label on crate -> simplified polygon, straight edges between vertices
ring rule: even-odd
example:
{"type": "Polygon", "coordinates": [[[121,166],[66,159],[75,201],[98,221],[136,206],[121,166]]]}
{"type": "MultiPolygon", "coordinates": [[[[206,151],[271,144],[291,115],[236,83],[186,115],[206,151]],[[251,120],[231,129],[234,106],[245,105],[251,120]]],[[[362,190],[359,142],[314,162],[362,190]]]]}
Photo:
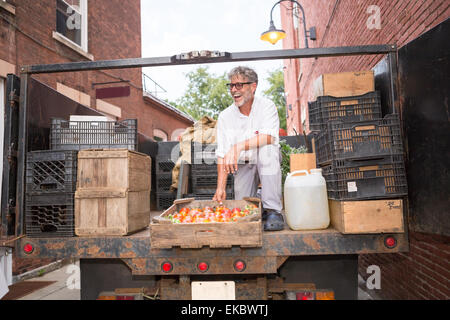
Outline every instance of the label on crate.
{"type": "Polygon", "coordinates": [[[349,192],[357,192],[357,190],[356,181],[351,181],[347,182],[348,193],[349,192]]]}

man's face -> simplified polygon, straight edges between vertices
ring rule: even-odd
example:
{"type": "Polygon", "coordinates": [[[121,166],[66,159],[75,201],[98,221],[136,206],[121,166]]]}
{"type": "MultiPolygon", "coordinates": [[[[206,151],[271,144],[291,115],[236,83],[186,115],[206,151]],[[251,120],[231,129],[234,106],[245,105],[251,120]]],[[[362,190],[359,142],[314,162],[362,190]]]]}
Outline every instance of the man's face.
{"type": "MultiPolygon", "coordinates": [[[[240,108],[248,103],[252,103],[252,101],[254,97],[254,92],[256,88],[256,83],[252,83],[248,84],[243,84],[242,88],[238,89],[235,85],[230,88],[230,93],[233,98],[234,102],[235,105],[240,108]]],[[[248,79],[239,75],[234,77],[231,80],[231,84],[241,83],[245,83],[248,82],[248,79]]]]}

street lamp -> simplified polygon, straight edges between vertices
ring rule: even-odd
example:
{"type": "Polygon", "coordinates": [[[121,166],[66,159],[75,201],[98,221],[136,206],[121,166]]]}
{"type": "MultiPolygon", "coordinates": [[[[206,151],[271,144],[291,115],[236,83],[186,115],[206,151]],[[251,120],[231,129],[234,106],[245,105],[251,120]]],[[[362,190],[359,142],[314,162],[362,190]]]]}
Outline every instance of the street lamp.
{"type": "Polygon", "coordinates": [[[261,34],[260,40],[271,42],[269,43],[274,44],[278,41],[286,37],[286,32],[281,29],[276,29],[276,28],[273,22],[272,16],[274,8],[279,4],[284,1],[289,1],[298,5],[302,13],[305,39],[305,47],[308,48],[308,36],[312,40],[316,40],[316,27],[311,27],[307,32],[306,27],[306,23],[304,11],[302,6],[295,0],[281,0],[274,4],[271,10],[270,15],[270,25],[269,30],[261,34]]]}

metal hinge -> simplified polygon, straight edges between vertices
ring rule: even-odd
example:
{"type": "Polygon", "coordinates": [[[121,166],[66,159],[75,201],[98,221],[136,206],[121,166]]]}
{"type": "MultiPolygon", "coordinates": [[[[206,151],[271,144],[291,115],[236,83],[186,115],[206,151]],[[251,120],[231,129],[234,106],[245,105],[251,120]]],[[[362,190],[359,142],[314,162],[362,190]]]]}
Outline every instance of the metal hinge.
{"type": "Polygon", "coordinates": [[[13,148],[14,146],[14,142],[8,146],[7,157],[9,163],[11,164],[12,162],[12,158],[16,158],[17,160],[18,152],[13,148]]]}
{"type": "Polygon", "coordinates": [[[19,103],[19,101],[20,97],[16,94],[16,90],[12,90],[14,91],[11,91],[9,95],[9,99],[11,107],[14,107],[15,105],[15,103],[19,103]]]}
{"type": "Polygon", "coordinates": [[[229,57],[231,53],[227,52],[213,51],[205,50],[201,50],[203,51],[193,51],[185,53],[182,53],[173,57],[177,60],[188,60],[195,59],[212,58],[216,58],[229,57]]]}

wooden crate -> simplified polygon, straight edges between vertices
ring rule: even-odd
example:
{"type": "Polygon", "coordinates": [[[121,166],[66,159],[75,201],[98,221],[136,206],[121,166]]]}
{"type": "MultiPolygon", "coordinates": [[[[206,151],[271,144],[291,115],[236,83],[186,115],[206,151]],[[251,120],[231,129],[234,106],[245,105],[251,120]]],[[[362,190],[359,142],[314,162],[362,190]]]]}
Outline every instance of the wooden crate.
{"type": "Polygon", "coordinates": [[[258,213],[244,218],[237,222],[217,223],[187,223],[173,224],[168,220],[163,218],[185,207],[190,208],[203,208],[207,206],[213,207],[218,205],[217,201],[205,200],[196,200],[193,198],[175,200],[173,205],[165,211],[159,216],[155,217],[150,224],[150,229],[151,247],[158,249],[177,247],[186,248],[200,248],[204,246],[208,246],[212,248],[228,248],[234,245],[245,247],[262,247],[261,201],[256,198],[246,198],[243,200],[227,200],[223,201],[223,205],[233,208],[237,207],[242,208],[249,204],[256,204],[259,208],[258,213]]]}
{"type": "Polygon", "coordinates": [[[78,166],[77,189],[75,195],[75,234],[79,236],[112,235],[126,235],[148,227],[150,220],[151,158],[147,155],[125,149],[117,149],[115,150],[83,150],[78,153],[78,166]]]}
{"type": "Polygon", "coordinates": [[[370,70],[371,71],[348,72],[329,74],[323,74],[316,79],[313,84],[313,97],[312,101],[314,101],[320,96],[346,97],[362,95],[375,90],[374,77],[374,72],[370,70]]]}
{"type": "Polygon", "coordinates": [[[334,228],[342,233],[347,234],[378,233],[404,233],[403,206],[402,199],[385,199],[383,200],[353,201],[345,201],[329,200],[330,215],[331,223],[334,228]]]}
{"type": "Polygon", "coordinates": [[[125,188],[129,191],[142,191],[151,189],[151,158],[147,155],[126,149],[100,149],[98,150],[82,150],[78,152],[78,162],[77,189],[100,188],[107,188],[118,189],[125,188]]]}

